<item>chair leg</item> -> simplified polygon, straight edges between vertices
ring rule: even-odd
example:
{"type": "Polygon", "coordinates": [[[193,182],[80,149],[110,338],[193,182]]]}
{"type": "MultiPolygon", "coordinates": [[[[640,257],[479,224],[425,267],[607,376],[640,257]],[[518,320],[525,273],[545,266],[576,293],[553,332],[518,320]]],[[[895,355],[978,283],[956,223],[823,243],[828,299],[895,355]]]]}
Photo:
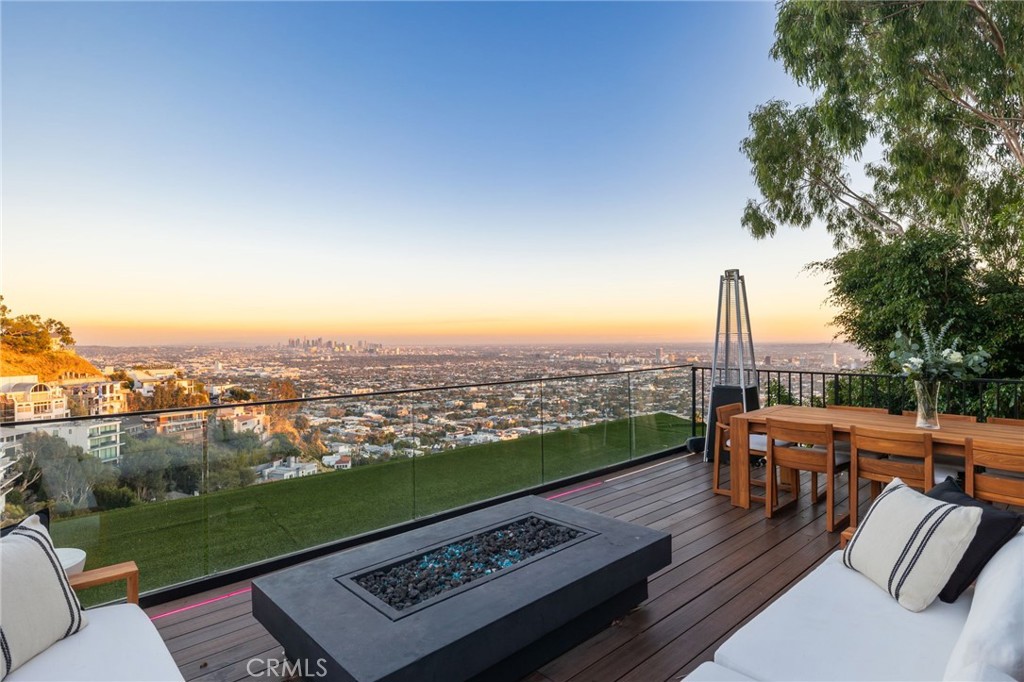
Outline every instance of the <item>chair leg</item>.
{"type": "Polygon", "coordinates": [[[818,476],[817,472],[811,471],[811,498],[812,504],[817,504],[820,500],[819,490],[818,485],[818,476]]]}
{"type": "Polygon", "coordinates": [[[826,514],[826,525],[828,533],[834,532],[836,524],[835,520],[834,499],[834,476],[826,475],[827,479],[826,484],[826,503],[827,507],[826,514]]]}
{"type": "Polygon", "coordinates": [[[713,492],[716,494],[721,494],[720,483],[720,468],[719,445],[716,440],[713,456],[713,463],[712,482],[713,492]]]}
{"type": "Polygon", "coordinates": [[[872,480],[870,485],[871,497],[873,501],[881,492],[881,482],[872,480]]]}
{"type": "MultiPolygon", "coordinates": [[[[720,439],[716,439],[713,458],[713,493],[723,495],[731,495],[731,483],[729,488],[723,488],[721,485],[721,455],[722,449],[720,439]]],[[[731,460],[730,466],[734,465],[731,460]]]]}
{"type": "Polygon", "coordinates": [[[859,459],[858,454],[855,450],[851,455],[848,473],[848,478],[850,525],[856,528],[859,508],[859,459]]]}
{"type": "Polygon", "coordinates": [[[765,497],[765,518],[772,518],[773,508],[777,503],[777,487],[775,477],[775,468],[773,460],[769,457],[766,461],[766,469],[765,478],[766,482],[765,497]]]}

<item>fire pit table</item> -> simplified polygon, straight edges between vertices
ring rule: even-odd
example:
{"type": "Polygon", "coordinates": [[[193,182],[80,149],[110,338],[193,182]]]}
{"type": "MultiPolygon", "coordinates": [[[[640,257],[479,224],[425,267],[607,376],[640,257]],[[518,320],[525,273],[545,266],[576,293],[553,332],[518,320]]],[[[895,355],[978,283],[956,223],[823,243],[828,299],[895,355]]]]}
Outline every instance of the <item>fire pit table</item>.
{"type": "Polygon", "coordinates": [[[668,534],[535,497],[526,497],[440,522],[316,560],[253,580],[253,614],[282,645],[288,658],[307,676],[339,681],[516,680],[604,628],[647,598],[647,576],[671,562],[671,538],[668,534]]]}

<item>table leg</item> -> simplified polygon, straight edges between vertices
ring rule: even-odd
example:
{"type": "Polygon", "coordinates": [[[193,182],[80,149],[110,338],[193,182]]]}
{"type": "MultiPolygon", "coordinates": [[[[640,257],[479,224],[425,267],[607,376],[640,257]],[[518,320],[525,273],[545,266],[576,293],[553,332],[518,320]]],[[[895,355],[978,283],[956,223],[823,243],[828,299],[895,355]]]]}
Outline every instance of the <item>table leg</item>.
{"type": "Polygon", "coordinates": [[[732,489],[732,505],[746,509],[750,509],[750,488],[749,443],[749,422],[740,415],[732,417],[730,421],[731,444],[730,449],[730,477],[732,489]]]}

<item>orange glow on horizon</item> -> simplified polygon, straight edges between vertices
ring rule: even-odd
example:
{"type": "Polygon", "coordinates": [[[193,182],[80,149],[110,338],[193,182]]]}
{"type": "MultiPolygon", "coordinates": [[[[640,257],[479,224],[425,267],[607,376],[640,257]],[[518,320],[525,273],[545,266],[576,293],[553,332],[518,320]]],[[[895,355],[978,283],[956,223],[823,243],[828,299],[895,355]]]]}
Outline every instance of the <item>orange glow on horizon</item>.
{"type": "MultiPolygon", "coordinates": [[[[392,344],[436,345],[471,343],[625,343],[712,342],[715,322],[713,310],[704,315],[676,316],[661,318],[619,316],[613,320],[600,320],[548,314],[522,319],[509,316],[474,319],[450,319],[388,320],[348,319],[345,324],[301,319],[283,319],[260,323],[251,320],[206,322],[195,319],[177,324],[139,320],[134,323],[110,320],[69,321],[78,342],[83,345],[144,345],[206,343],[279,343],[290,337],[322,337],[352,343],[359,339],[392,344]]],[[[829,325],[832,313],[818,310],[814,316],[786,315],[752,315],[752,332],[755,342],[831,342],[836,331],[829,325]]]]}

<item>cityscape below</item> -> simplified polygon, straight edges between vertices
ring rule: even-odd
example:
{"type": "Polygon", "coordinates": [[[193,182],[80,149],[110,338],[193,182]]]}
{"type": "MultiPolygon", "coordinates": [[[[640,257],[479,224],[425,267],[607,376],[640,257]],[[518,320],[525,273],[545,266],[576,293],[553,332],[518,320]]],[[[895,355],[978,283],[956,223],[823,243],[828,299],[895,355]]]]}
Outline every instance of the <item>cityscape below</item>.
{"type": "MultiPolygon", "coordinates": [[[[201,381],[213,398],[236,386],[260,396],[272,379],[292,381],[303,397],[415,389],[647,368],[680,364],[712,364],[713,344],[663,345],[600,345],[389,346],[364,339],[351,343],[320,338],[294,338],[278,345],[249,347],[187,346],[119,347],[105,346],[81,346],[76,351],[106,374],[138,367],[172,367],[189,378],[201,381]]],[[[754,347],[757,367],[785,370],[860,370],[868,361],[866,354],[854,346],[841,343],[813,344],[759,344],[754,347]]]]}

